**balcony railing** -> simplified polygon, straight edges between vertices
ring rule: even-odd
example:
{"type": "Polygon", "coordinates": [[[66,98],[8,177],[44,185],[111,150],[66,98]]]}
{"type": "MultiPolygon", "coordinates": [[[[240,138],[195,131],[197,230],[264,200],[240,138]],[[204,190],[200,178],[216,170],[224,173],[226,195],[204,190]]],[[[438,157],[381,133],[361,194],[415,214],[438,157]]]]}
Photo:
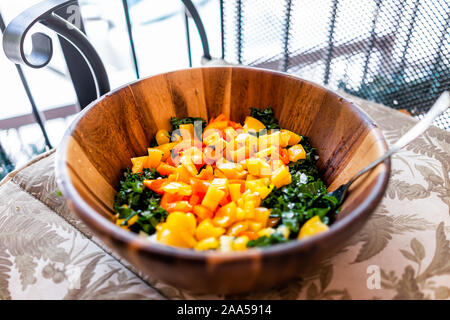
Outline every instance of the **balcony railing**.
{"type": "MultiPolygon", "coordinates": [[[[297,1],[293,0],[217,0],[217,33],[211,38],[218,39],[214,48],[222,58],[229,62],[290,72],[318,83],[396,108],[405,109],[419,119],[440,93],[450,88],[450,27],[450,3],[446,0],[421,1],[417,0],[360,0],[356,1],[322,0],[297,1]]],[[[78,5],[78,1],[47,0],[29,9],[10,23],[4,42],[7,55],[14,61],[32,108],[32,113],[0,120],[0,130],[17,130],[32,123],[38,123],[47,148],[52,147],[45,126],[45,121],[69,117],[101,94],[109,90],[108,76],[100,58],[85,36],[85,20],[80,16],[80,25],[74,29],[67,28],[72,12],[67,11],[68,6],[78,5]],[[35,103],[21,65],[40,67],[46,64],[51,57],[48,37],[42,33],[34,36],[35,53],[28,57],[23,54],[22,42],[29,27],[36,23],[44,24],[57,33],[77,99],[77,103],[41,112],[35,103]]],[[[193,46],[190,24],[192,20],[198,31],[203,57],[207,60],[211,59],[210,45],[199,11],[216,0],[201,0],[193,2],[182,0],[185,9],[167,12],[163,15],[141,21],[141,25],[153,25],[174,17],[183,17],[187,62],[188,67],[193,65],[193,46]]],[[[135,78],[140,78],[144,72],[141,67],[146,57],[139,54],[136,32],[136,23],[129,9],[147,0],[121,0],[128,42],[123,44],[129,47],[131,64],[135,78]]],[[[436,124],[442,128],[450,130],[450,112],[440,117],[436,124]]],[[[5,158],[6,152],[0,148],[0,163],[4,163],[4,172],[13,166],[12,161],[5,158]]],[[[4,30],[5,26],[0,14],[0,27],[4,30]]],[[[46,149],[39,146],[38,151],[46,149]]]]}

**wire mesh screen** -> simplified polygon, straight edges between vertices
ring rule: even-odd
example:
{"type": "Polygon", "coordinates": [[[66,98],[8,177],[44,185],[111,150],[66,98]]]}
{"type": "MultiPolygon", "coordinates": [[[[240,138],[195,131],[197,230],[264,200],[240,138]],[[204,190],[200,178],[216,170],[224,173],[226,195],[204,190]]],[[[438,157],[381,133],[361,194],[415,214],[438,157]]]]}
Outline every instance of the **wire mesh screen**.
{"type": "MultiPolygon", "coordinates": [[[[450,33],[450,2],[446,0],[221,0],[223,43],[223,57],[230,62],[290,72],[310,80],[398,109],[405,109],[419,119],[441,92],[450,88],[450,33]]],[[[436,125],[450,131],[450,111],[436,120],[436,125]]]]}

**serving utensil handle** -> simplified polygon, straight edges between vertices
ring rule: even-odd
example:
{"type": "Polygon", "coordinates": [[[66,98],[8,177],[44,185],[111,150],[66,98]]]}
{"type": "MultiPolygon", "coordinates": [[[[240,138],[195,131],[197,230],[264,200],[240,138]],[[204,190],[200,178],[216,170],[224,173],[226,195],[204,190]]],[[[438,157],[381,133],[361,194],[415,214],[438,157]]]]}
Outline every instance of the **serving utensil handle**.
{"type": "Polygon", "coordinates": [[[393,144],[387,152],[382,156],[367,166],[356,174],[349,182],[349,184],[353,183],[358,177],[370,170],[388,158],[393,154],[397,152],[416,138],[420,135],[432,124],[434,120],[444,112],[450,105],[450,94],[447,90],[440,95],[440,96],[431,108],[421,120],[404,134],[397,142],[393,144]]]}

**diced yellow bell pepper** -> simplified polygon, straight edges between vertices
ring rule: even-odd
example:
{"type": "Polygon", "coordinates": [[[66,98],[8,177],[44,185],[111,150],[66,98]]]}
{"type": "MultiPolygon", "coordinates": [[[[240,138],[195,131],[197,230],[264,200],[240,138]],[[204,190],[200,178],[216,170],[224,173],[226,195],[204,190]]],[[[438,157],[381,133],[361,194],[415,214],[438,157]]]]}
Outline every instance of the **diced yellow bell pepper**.
{"type": "Polygon", "coordinates": [[[203,154],[202,150],[194,146],[188,149],[183,151],[183,156],[185,156],[191,158],[194,165],[197,164],[202,164],[203,162],[203,154]]]}
{"type": "Polygon", "coordinates": [[[259,178],[259,177],[249,174],[248,174],[246,178],[246,181],[251,181],[260,179],[259,178]]]}
{"type": "Polygon", "coordinates": [[[203,143],[207,146],[212,145],[216,145],[219,143],[225,143],[225,142],[217,130],[213,129],[211,130],[205,131],[205,133],[203,135],[203,143]]]}
{"type": "Polygon", "coordinates": [[[171,150],[179,143],[177,142],[171,142],[173,143],[168,143],[160,145],[154,148],[163,152],[162,161],[166,161],[169,157],[171,154],[171,150]]]}
{"type": "Polygon", "coordinates": [[[263,179],[259,179],[250,181],[246,181],[246,188],[251,191],[254,192],[258,193],[261,198],[262,199],[266,198],[274,188],[274,185],[270,184],[270,180],[269,182],[267,178],[263,179]]]}
{"type": "Polygon", "coordinates": [[[305,159],[306,157],[306,153],[302,145],[300,144],[298,144],[293,146],[288,149],[289,161],[294,162],[295,162],[301,159],[305,159]]]}
{"type": "Polygon", "coordinates": [[[157,231],[157,239],[160,243],[172,246],[180,247],[189,248],[191,247],[189,243],[185,242],[181,236],[176,232],[168,228],[164,224],[158,228],[157,231]]]}
{"type": "Polygon", "coordinates": [[[227,235],[236,237],[237,236],[242,232],[243,232],[247,230],[249,225],[248,221],[239,221],[241,222],[237,222],[230,226],[227,230],[227,235]]]}
{"type": "Polygon", "coordinates": [[[155,138],[158,145],[162,145],[165,144],[170,143],[170,136],[167,130],[163,129],[157,131],[155,138]]]}
{"type": "Polygon", "coordinates": [[[329,227],[321,221],[320,217],[317,215],[307,221],[306,222],[301,228],[298,237],[298,239],[303,239],[309,237],[328,231],[329,227]]]}
{"type": "Polygon", "coordinates": [[[280,133],[280,142],[279,146],[282,148],[286,148],[289,144],[290,138],[291,138],[289,133],[285,130],[281,130],[280,133]]]}
{"type": "Polygon", "coordinates": [[[214,212],[216,210],[219,203],[225,195],[225,192],[221,190],[214,186],[210,185],[201,204],[209,209],[214,212]]]}
{"type": "Polygon", "coordinates": [[[272,173],[272,184],[277,188],[279,188],[292,182],[292,178],[287,166],[284,166],[279,168],[272,173]]]}
{"type": "Polygon", "coordinates": [[[217,238],[224,234],[226,230],[223,228],[214,226],[211,220],[210,219],[206,219],[199,223],[199,224],[195,232],[195,235],[198,240],[201,240],[212,237],[217,238]]]}
{"type": "Polygon", "coordinates": [[[241,184],[229,184],[228,186],[230,195],[232,200],[232,201],[237,202],[241,196],[241,190],[240,192],[241,186],[241,184]]]}
{"type": "Polygon", "coordinates": [[[226,162],[224,163],[220,163],[216,164],[217,168],[229,179],[241,179],[246,176],[243,174],[244,170],[242,166],[242,165],[232,162],[226,162]]]}
{"type": "Polygon", "coordinates": [[[188,170],[190,174],[194,176],[198,174],[198,171],[196,167],[193,162],[191,157],[183,155],[180,160],[181,160],[181,164],[188,170]]]}
{"type": "Polygon", "coordinates": [[[292,146],[298,144],[301,140],[301,136],[296,134],[295,133],[285,129],[282,129],[281,132],[283,134],[285,134],[289,136],[288,145],[292,146]]]}
{"type": "Polygon", "coordinates": [[[238,207],[237,206],[236,213],[236,220],[239,221],[244,220],[245,218],[245,212],[242,208],[238,207]]]}
{"type": "Polygon", "coordinates": [[[166,220],[166,224],[175,231],[180,232],[184,231],[189,233],[189,234],[193,235],[196,229],[196,220],[195,216],[191,213],[187,213],[176,211],[169,214],[166,220]]]}
{"type": "Polygon", "coordinates": [[[164,152],[158,149],[154,148],[148,148],[148,156],[147,165],[149,168],[153,168],[156,169],[159,165],[161,162],[164,152]]]}
{"type": "Polygon", "coordinates": [[[271,228],[267,228],[263,229],[258,232],[258,236],[265,236],[270,237],[271,234],[275,232],[275,229],[271,228]]]}
{"type": "Polygon", "coordinates": [[[260,136],[258,140],[258,150],[263,150],[271,146],[273,146],[277,148],[283,144],[282,141],[282,136],[280,131],[274,131],[273,133],[260,136]]]}
{"type": "Polygon", "coordinates": [[[251,130],[253,130],[257,132],[266,128],[264,124],[260,121],[255,118],[251,117],[252,116],[247,116],[244,123],[244,129],[251,130]]]}
{"type": "Polygon", "coordinates": [[[245,201],[243,197],[242,197],[237,201],[236,205],[237,203],[238,208],[244,209],[245,205],[245,201]]]}
{"type": "Polygon", "coordinates": [[[194,237],[194,233],[196,228],[196,219],[192,213],[173,212],[168,215],[166,222],[158,224],[157,228],[157,240],[164,244],[183,247],[192,248],[196,245],[197,242],[194,237]]]}
{"type": "Polygon", "coordinates": [[[258,152],[254,155],[258,158],[264,158],[268,157],[272,154],[278,154],[278,148],[274,147],[275,146],[271,146],[258,152]]]}
{"type": "Polygon", "coordinates": [[[232,247],[233,250],[236,251],[242,251],[247,249],[247,244],[249,240],[250,239],[246,236],[240,236],[233,240],[232,247]]]}
{"type": "Polygon", "coordinates": [[[185,196],[190,196],[192,193],[192,186],[187,184],[188,183],[180,182],[169,182],[169,183],[162,187],[163,191],[171,194],[175,194],[185,196]]]}
{"type": "Polygon", "coordinates": [[[226,190],[228,186],[228,180],[225,178],[214,178],[211,182],[211,186],[213,186],[219,189],[219,190],[226,191],[226,190]]]}
{"type": "Polygon", "coordinates": [[[271,193],[275,186],[272,184],[259,188],[257,192],[258,192],[262,200],[263,199],[264,199],[271,193]]]}
{"type": "Polygon", "coordinates": [[[198,242],[194,248],[195,250],[202,251],[216,249],[220,246],[220,243],[218,239],[213,237],[211,237],[202,240],[198,242]]]}
{"type": "Polygon", "coordinates": [[[272,170],[275,170],[285,165],[282,160],[276,159],[277,160],[273,160],[272,163],[272,170]]]}
{"type": "Polygon", "coordinates": [[[260,203],[261,203],[261,199],[258,193],[256,193],[248,192],[251,190],[245,192],[247,193],[243,195],[244,199],[244,209],[246,216],[247,219],[253,219],[255,215],[255,208],[259,207],[260,203]]]}
{"type": "Polygon", "coordinates": [[[249,230],[253,232],[257,232],[261,230],[262,228],[263,230],[264,225],[260,222],[253,221],[249,221],[249,230]]]}
{"type": "MultiPolygon", "coordinates": [[[[186,167],[182,165],[175,168],[175,177],[176,177],[174,181],[179,182],[183,182],[187,184],[190,184],[192,176],[193,176],[186,168],[186,167]]],[[[171,180],[170,178],[169,180],[171,180]]]]}
{"type": "Polygon", "coordinates": [[[246,166],[249,173],[250,174],[256,176],[271,176],[272,171],[270,166],[267,162],[262,159],[258,158],[251,158],[246,160],[246,166]]]}
{"type": "Polygon", "coordinates": [[[179,125],[180,133],[184,141],[185,140],[193,140],[194,138],[194,126],[191,122],[190,124],[181,124],[179,125]]]}
{"type": "Polygon", "coordinates": [[[242,146],[235,150],[232,150],[228,151],[229,156],[230,160],[231,160],[237,163],[241,163],[241,162],[246,160],[246,153],[248,149],[244,146],[242,146]]]}
{"type": "Polygon", "coordinates": [[[266,208],[262,207],[261,207],[254,209],[255,213],[255,217],[253,219],[254,221],[259,222],[264,226],[266,225],[270,215],[270,210],[266,208]]]}
{"type": "Polygon", "coordinates": [[[230,202],[224,206],[219,209],[216,213],[213,219],[213,223],[218,226],[226,228],[236,221],[236,215],[237,207],[235,203],[234,202],[230,202]]]}
{"type": "Polygon", "coordinates": [[[132,172],[135,173],[142,172],[145,167],[146,169],[147,165],[148,156],[142,156],[144,157],[139,157],[131,158],[131,161],[133,165],[132,168],[132,172]]]}

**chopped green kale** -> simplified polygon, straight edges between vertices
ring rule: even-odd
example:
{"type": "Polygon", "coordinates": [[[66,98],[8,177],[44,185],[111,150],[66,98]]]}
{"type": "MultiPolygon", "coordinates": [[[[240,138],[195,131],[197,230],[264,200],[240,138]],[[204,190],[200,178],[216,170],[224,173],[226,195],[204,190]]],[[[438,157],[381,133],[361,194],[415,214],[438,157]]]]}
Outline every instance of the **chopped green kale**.
{"type": "Polygon", "coordinates": [[[276,231],[270,235],[270,237],[266,236],[262,236],[254,240],[250,240],[247,244],[247,247],[267,247],[272,245],[275,244],[283,243],[287,241],[281,233],[277,231],[276,231]]]}
{"type": "Polygon", "coordinates": [[[203,132],[206,127],[207,123],[203,118],[197,117],[190,117],[182,118],[180,119],[175,117],[171,117],[170,122],[172,126],[172,132],[178,129],[180,125],[185,124],[193,124],[196,122],[201,122],[201,128],[199,127],[195,127],[194,125],[195,135],[199,138],[200,138],[203,132]]]}
{"type": "Polygon", "coordinates": [[[251,108],[251,111],[250,116],[260,121],[266,126],[267,130],[272,129],[281,129],[276,118],[275,118],[273,110],[271,107],[267,107],[266,109],[262,110],[255,108],[251,108]]]}
{"type": "Polygon", "coordinates": [[[119,214],[118,219],[125,219],[122,224],[126,225],[131,218],[138,215],[138,221],[129,228],[136,232],[143,231],[148,234],[154,233],[156,225],[160,222],[165,220],[168,214],[167,211],[160,207],[161,196],[144,186],[143,181],[147,179],[156,179],[160,177],[164,177],[153,169],[144,169],[142,174],[138,173],[132,173],[129,169],[124,173],[125,179],[120,182],[120,188],[115,198],[114,211],[119,214]]]}

